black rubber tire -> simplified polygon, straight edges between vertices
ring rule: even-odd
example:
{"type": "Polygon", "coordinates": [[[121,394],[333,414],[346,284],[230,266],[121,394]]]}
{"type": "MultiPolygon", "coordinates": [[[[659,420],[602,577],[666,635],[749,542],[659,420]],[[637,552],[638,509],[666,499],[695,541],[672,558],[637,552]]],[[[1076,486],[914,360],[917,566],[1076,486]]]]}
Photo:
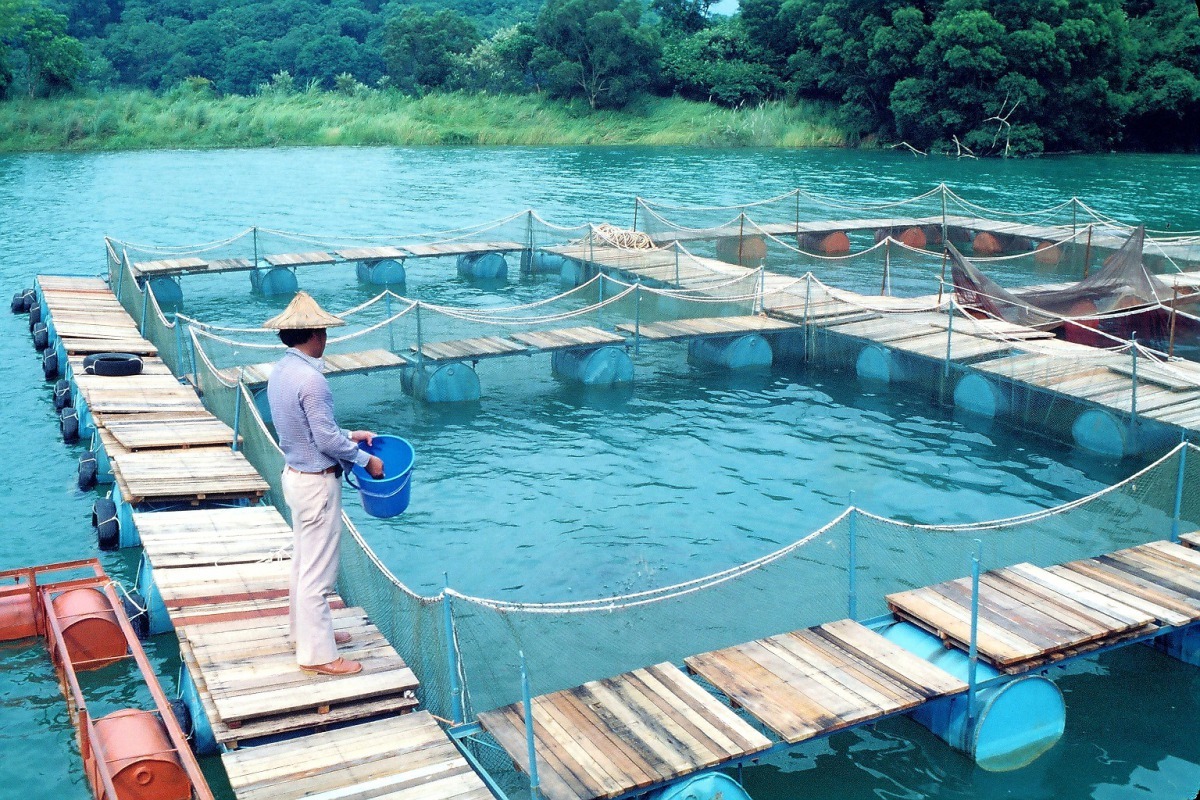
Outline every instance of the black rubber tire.
{"type": "Polygon", "coordinates": [[[23,313],[27,310],[25,306],[25,300],[23,292],[17,292],[14,296],[11,303],[11,312],[14,314],[18,314],[23,313]]]}
{"type": "Polygon", "coordinates": [[[28,312],[34,307],[38,305],[37,294],[34,289],[30,288],[23,291],[22,295],[23,299],[23,311],[28,312]]]}
{"type": "Polygon", "coordinates": [[[143,368],[143,361],[139,356],[127,353],[100,353],[94,355],[90,364],[85,362],[85,371],[89,374],[110,377],[122,377],[140,374],[143,368]]]}
{"type": "Polygon", "coordinates": [[[29,320],[29,327],[31,331],[37,323],[42,322],[41,306],[39,305],[34,305],[28,310],[29,320]]]}
{"type": "Polygon", "coordinates": [[[96,531],[99,548],[105,551],[116,550],[119,546],[119,525],[115,503],[109,498],[102,498],[94,501],[92,515],[92,524],[96,531]]]}
{"type": "Polygon", "coordinates": [[[59,361],[58,353],[53,349],[48,348],[43,354],[42,364],[45,380],[49,381],[58,378],[60,374],[59,361]]]}
{"type": "Polygon", "coordinates": [[[80,457],[78,472],[78,486],[81,491],[88,491],[95,487],[97,483],[98,473],[98,463],[95,454],[89,451],[80,457]]]}
{"type": "Polygon", "coordinates": [[[47,348],[49,341],[49,337],[48,330],[44,323],[38,322],[32,330],[33,343],[36,350],[40,352],[47,348]]]}
{"type": "Polygon", "coordinates": [[[121,596],[123,609],[131,624],[139,640],[146,640],[149,636],[149,617],[147,611],[143,610],[146,604],[137,590],[130,590],[127,595],[121,596]]]}
{"type": "Polygon", "coordinates": [[[77,413],[73,407],[66,407],[60,411],[60,430],[64,443],[69,445],[79,442],[79,422],[77,413]]]}
{"type": "Polygon", "coordinates": [[[175,698],[170,701],[170,709],[180,729],[186,738],[191,741],[193,737],[193,723],[191,713],[186,701],[182,698],[175,698]]]}
{"type": "Polygon", "coordinates": [[[56,410],[60,410],[72,404],[72,396],[70,383],[67,379],[63,378],[57,381],[54,390],[54,402],[56,410]]]}

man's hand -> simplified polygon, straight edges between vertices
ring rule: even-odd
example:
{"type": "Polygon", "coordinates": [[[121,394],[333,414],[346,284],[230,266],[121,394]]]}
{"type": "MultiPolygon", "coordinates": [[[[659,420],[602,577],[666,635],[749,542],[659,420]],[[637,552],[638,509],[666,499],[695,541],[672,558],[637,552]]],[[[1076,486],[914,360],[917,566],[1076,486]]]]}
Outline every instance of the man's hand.
{"type": "Polygon", "coordinates": [[[371,456],[365,468],[369,475],[376,479],[381,479],[384,475],[384,465],[381,459],[376,456],[371,456]]]}
{"type": "Polygon", "coordinates": [[[355,442],[364,442],[369,446],[373,445],[373,440],[376,435],[374,432],[363,430],[355,430],[350,433],[350,439],[355,442]]]}

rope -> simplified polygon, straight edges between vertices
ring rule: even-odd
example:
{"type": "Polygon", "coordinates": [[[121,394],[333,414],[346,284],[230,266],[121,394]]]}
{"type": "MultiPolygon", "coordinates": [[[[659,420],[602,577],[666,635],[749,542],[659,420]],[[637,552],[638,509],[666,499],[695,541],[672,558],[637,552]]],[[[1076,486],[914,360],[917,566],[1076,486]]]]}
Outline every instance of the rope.
{"type": "Polygon", "coordinates": [[[655,249],[655,245],[649,234],[639,231],[620,228],[607,223],[602,223],[591,228],[592,235],[602,241],[622,249],[641,250],[655,249]]]}

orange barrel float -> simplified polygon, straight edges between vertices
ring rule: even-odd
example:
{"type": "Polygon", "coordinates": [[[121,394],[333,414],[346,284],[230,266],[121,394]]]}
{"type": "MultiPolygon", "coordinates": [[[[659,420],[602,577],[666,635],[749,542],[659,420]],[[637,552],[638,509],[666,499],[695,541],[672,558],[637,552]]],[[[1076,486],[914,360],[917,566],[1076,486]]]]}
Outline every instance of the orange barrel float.
{"type": "Polygon", "coordinates": [[[909,247],[916,249],[924,248],[927,244],[927,237],[925,231],[919,227],[909,227],[905,229],[896,237],[898,241],[909,247]]]}
{"type": "Polygon", "coordinates": [[[1062,252],[1061,248],[1056,247],[1054,242],[1042,241],[1036,247],[1034,254],[1034,258],[1037,263],[1047,265],[1057,265],[1061,258],[1062,252]]]}
{"type": "MultiPolygon", "coordinates": [[[[125,708],[94,721],[96,749],[107,764],[119,800],[188,800],[192,795],[192,786],[161,720],[152,712],[125,708]]],[[[102,786],[96,761],[90,758],[86,765],[90,782],[99,795],[102,786]]]]}
{"type": "Polygon", "coordinates": [[[836,255],[850,252],[850,241],[846,233],[841,231],[836,231],[828,234],[810,233],[801,234],[798,241],[800,248],[806,251],[819,253],[827,255],[836,255]]]}
{"type": "Polygon", "coordinates": [[[728,263],[737,264],[743,266],[760,266],[766,259],[766,241],[762,236],[756,235],[723,237],[716,240],[716,250],[717,258],[728,263]]]}
{"type": "Polygon", "coordinates": [[[52,608],[61,628],[67,652],[66,656],[77,671],[101,668],[121,659],[127,654],[128,644],[114,611],[106,595],[92,587],[67,590],[53,599],[52,608]]]}
{"type": "Polygon", "coordinates": [[[973,254],[980,256],[987,256],[1000,254],[1003,250],[1003,246],[998,236],[986,231],[977,232],[972,242],[973,254]]]}
{"type": "Polygon", "coordinates": [[[27,586],[19,586],[0,594],[0,641],[7,641],[38,636],[34,595],[27,586]]]}

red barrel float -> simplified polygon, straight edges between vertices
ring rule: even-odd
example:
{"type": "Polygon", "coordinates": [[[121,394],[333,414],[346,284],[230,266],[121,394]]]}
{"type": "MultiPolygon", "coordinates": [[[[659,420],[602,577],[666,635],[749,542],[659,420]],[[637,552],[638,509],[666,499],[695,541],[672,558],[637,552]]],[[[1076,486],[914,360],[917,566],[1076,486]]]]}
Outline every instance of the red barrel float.
{"type": "Polygon", "coordinates": [[[987,256],[1000,254],[1004,249],[998,237],[990,232],[982,231],[976,234],[972,243],[973,253],[976,255],[987,256]]]}
{"type": "Polygon", "coordinates": [[[61,628],[67,651],[66,655],[77,671],[98,669],[125,657],[129,645],[118,622],[117,616],[106,595],[93,588],[79,588],[63,592],[53,599],[52,608],[61,628]]]}
{"type": "Polygon", "coordinates": [[[828,234],[812,233],[807,233],[800,235],[798,244],[802,250],[829,255],[843,254],[850,252],[850,241],[846,233],[841,231],[836,231],[828,234]]]}
{"type": "Polygon", "coordinates": [[[1037,263],[1047,265],[1057,265],[1061,258],[1062,253],[1061,248],[1056,247],[1054,242],[1042,241],[1036,247],[1034,254],[1034,258],[1037,263]]]}
{"type": "Polygon", "coordinates": [[[0,593],[0,641],[8,641],[37,636],[36,607],[33,593],[26,586],[0,593]]]}
{"type": "Polygon", "coordinates": [[[909,247],[916,249],[920,249],[925,247],[927,243],[927,238],[923,229],[919,227],[910,227],[905,229],[896,237],[898,241],[909,247]]]}
{"type": "MultiPolygon", "coordinates": [[[[107,763],[118,800],[189,800],[192,795],[192,786],[161,720],[152,712],[125,708],[94,721],[95,743],[99,755],[107,763]]],[[[95,759],[89,759],[86,764],[89,779],[98,795],[102,790],[95,759]]]]}
{"type": "Polygon", "coordinates": [[[719,238],[716,243],[716,250],[717,258],[728,263],[754,267],[760,266],[765,261],[766,253],[766,240],[760,235],[748,235],[746,236],[734,236],[719,238]]]}

